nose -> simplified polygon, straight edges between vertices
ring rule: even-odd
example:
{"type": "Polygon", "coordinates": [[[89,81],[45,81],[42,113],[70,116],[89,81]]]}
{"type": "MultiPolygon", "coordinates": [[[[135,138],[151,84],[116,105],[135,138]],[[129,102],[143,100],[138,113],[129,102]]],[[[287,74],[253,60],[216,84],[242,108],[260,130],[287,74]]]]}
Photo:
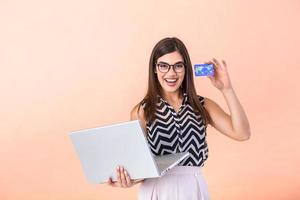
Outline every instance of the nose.
{"type": "Polygon", "coordinates": [[[174,67],[175,66],[171,65],[169,71],[168,70],[167,74],[171,74],[171,75],[175,74],[176,75],[177,74],[174,69],[174,67]]]}

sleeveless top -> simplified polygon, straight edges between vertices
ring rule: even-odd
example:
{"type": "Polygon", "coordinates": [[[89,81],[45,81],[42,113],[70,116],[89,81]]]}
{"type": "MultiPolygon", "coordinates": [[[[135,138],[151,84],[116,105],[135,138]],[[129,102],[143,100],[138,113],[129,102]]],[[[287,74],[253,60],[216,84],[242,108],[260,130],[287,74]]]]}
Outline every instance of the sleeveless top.
{"type": "MultiPolygon", "coordinates": [[[[203,122],[201,115],[196,115],[193,109],[188,102],[188,96],[185,92],[184,95],[183,101],[177,114],[174,109],[170,104],[158,95],[159,100],[156,106],[155,118],[150,125],[149,121],[146,125],[147,135],[146,137],[150,148],[153,155],[164,155],[173,153],[188,152],[191,154],[177,165],[182,166],[204,166],[204,162],[208,156],[208,146],[206,140],[206,128],[203,122]]],[[[204,105],[204,97],[198,95],[198,98],[202,106],[204,105]]],[[[141,105],[144,107],[146,101],[142,100],[141,105]]]]}

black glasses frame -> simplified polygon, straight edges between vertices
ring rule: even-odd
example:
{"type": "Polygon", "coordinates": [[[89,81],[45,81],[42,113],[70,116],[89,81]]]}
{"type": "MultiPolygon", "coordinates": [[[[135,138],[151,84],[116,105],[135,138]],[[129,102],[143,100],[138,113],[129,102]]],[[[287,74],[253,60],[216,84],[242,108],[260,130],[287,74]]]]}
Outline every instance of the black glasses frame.
{"type": "Polygon", "coordinates": [[[164,62],[158,62],[160,63],[156,63],[156,65],[159,71],[163,73],[168,73],[171,67],[172,67],[174,72],[179,73],[183,72],[185,68],[185,63],[183,62],[178,62],[172,65],[169,64],[164,62]],[[163,64],[168,66],[168,67],[167,71],[161,71],[160,67],[158,66],[161,64],[163,64]],[[174,70],[179,68],[175,68],[175,65],[179,65],[177,64],[181,64],[184,66],[181,70],[180,68],[180,71],[176,70],[178,71],[174,70]]]}

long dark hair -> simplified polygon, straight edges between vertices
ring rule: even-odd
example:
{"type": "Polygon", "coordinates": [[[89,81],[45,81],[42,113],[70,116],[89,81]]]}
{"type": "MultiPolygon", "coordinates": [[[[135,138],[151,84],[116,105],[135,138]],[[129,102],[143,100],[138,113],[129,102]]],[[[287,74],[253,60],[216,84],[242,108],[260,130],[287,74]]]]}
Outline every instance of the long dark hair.
{"type": "Polygon", "coordinates": [[[194,84],[192,65],[190,59],[187,49],[182,41],[175,37],[170,38],[165,38],[159,41],[154,47],[152,51],[149,63],[149,68],[148,89],[145,97],[142,102],[145,102],[144,112],[144,116],[147,122],[150,123],[155,119],[155,114],[156,104],[158,101],[157,95],[162,96],[161,86],[155,73],[155,64],[158,58],[166,54],[176,51],[180,53],[184,60],[185,66],[185,74],[184,79],[181,86],[183,92],[185,92],[188,96],[188,102],[197,114],[202,116],[203,121],[206,127],[211,120],[208,112],[206,110],[201,104],[197,96],[194,84]]]}

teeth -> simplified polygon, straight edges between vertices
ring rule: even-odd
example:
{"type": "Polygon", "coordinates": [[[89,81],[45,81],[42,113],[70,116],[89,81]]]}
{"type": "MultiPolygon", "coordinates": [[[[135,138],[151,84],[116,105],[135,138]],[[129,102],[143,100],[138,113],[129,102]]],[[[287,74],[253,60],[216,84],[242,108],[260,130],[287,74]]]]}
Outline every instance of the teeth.
{"type": "Polygon", "coordinates": [[[176,82],[178,80],[176,79],[164,79],[168,82],[176,82]]]}

